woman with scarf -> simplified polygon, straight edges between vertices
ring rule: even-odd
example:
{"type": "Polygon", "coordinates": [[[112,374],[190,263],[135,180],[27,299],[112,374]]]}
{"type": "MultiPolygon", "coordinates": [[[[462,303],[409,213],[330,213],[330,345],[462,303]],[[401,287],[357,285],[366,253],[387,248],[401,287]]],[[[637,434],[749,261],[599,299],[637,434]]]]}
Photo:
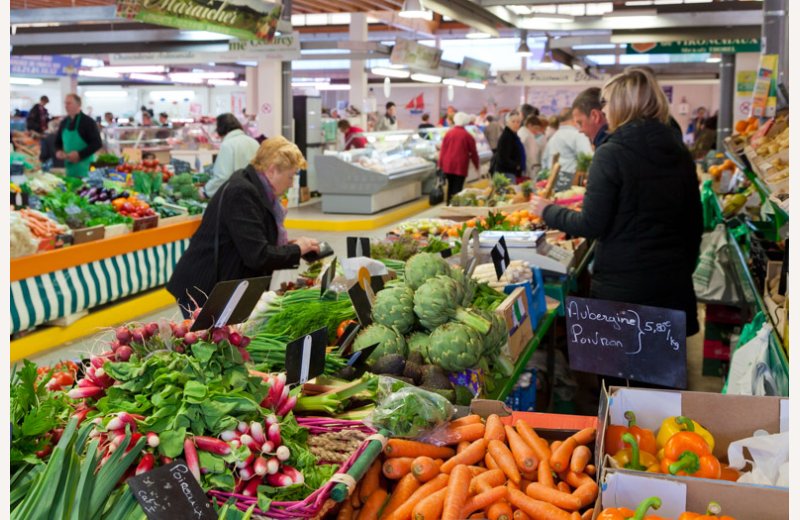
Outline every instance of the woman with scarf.
{"type": "Polygon", "coordinates": [[[176,266],[167,288],[176,299],[185,317],[197,306],[202,306],[216,283],[223,281],[271,275],[273,271],[298,267],[301,256],[320,250],[317,240],[305,237],[289,240],[284,226],[285,210],[281,203],[281,196],[292,186],[296,172],[307,167],[306,161],[296,145],[279,136],[265,140],[248,166],[235,172],[217,192],[210,201],[199,228],[191,240],[189,247],[176,266]]]}

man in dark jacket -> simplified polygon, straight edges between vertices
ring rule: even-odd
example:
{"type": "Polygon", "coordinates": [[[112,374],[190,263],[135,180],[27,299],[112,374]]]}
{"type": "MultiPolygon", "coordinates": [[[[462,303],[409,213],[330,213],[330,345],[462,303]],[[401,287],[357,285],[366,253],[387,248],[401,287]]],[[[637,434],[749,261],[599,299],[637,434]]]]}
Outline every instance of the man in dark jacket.
{"type": "Polygon", "coordinates": [[[602,109],[604,104],[601,98],[601,89],[598,87],[592,87],[583,91],[577,96],[572,105],[573,120],[580,131],[588,137],[595,149],[603,143],[608,135],[608,123],[602,109]]]}
{"type": "Polygon", "coordinates": [[[65,96],[65,110],[67,114],[60,126],[55,139],[56,157],[65,161],[67,175],[71,177],[82,178],[87,176],[95,153],[102,148],[102,141],[97,124],[87,115],[82,112],[81,108],[82,100],[77,94],[71,93],[65,96]]]}
{"type": "Polygon", "coordinates": [[[26,121],[26,128],[28,131],[32,131],[43,134],[46,132],[49,119],[49,115],[46,106],[49,102],[48,96],[44,95],[40,97],[40,102],[34,105],[29,112],[26,121]]]}
{"type": "Polygon", "coordinates": [[[497,149],[493,158],[492,173],[501,173],[507,175],[514,183],[525,172],[526,166],[526,161],[524,147],[517,134],[521,124],[521,116],[519,112],[515,110],[508,114],[506,122],[506,126],[498,141],[497,149]]]}

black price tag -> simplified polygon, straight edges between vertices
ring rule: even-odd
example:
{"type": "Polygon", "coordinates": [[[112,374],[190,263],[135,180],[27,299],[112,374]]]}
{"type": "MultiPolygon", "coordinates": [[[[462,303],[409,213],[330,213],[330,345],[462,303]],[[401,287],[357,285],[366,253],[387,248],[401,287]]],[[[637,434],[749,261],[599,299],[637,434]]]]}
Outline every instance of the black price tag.
{"type": "Polygon", "coordinates": [[[297,339],[288,344],[286,348],[285,361],[287,384],[299,383],[303,384],[324,372],[328,333],[326,326],[303,337],[297,339]]]}
{"type": "Polygon", "coordinates": [[[498,280],[499,280],[510,264],[510,258],[504,237],[502,235],[499,240],[495,245],[491,251],[491,256],[498,280]]]}
{"type": "Polygon", "coordinates": [[[326,270],[321,276],[321,280],[320,297],[324,296],[336,275],[336,269],[337,261],[335,257],[331,262],[326,270]]]}
{"type": "Polygon", "coordinates": [[[370,240],[366,237],[347,237],[347,258],[362,257],[370,257],[370,240]]]}
{"type": "Polygon", "coordinates": [[[247,320],[264,292],[269,288],[271,277],[258,277],[246,279],[227,281],[216,284],[192,326],[191,331],[205,330],[215,327],[219,327],[241,323],[247,320]]]}
{"type": "Polygon", "coordinates": [[[367,364],[366,362],[370,355],[376,350],[380,343],[375,344],[367,347],[352,354],[347,361],[347,366],[350,366],[354,368],[356,378],[360,377],[367,370],[367,364]]]}
{"type": "Polygon", "coordinates": [[[372,306],[367,294],[359,283],[355,283],[348,291],[351,301],[356,313],[360,325],[365,328],[371,324],[372,320],[371,316],[372,312],[372,306]]]}
{"type": "Polygon", "coordinates": [[[179,459],[164,466],[159,467],[141,475],[128,478],[127,482],[134,496],[149,520],[216,520],[218,516],[211,502],[207,497],[184,461],[179,459]]]}
{"type": "Polygon", "coordinates": [[[190,163],[177,159],[172,158],[170,163],[173,167],[174,171],[176,175],[186,173],[191,173],[192,169],[190,163]]]}
{"type": "Polygon", "coordinates": [[[338,352],[339,356],[346,356],[350,351],[352,344],[362,327],[356,322],[350,324],[346,327],[344,332],[337,342],[338,352]]]}
{"type": "Polygon", "coordinates": [[[451,257],[453,253],[452,248],[448,248],[440,252],[441,257],[446,259],[447,258],[451,257]]]}
{"type": "Polygon", "coordinates": [[[622,378],[630,380],[683,389],[687,388],[686,316],[684,311],[585,298],[567,297],[565,308],[570,367],[575,370],[622,378]]]}

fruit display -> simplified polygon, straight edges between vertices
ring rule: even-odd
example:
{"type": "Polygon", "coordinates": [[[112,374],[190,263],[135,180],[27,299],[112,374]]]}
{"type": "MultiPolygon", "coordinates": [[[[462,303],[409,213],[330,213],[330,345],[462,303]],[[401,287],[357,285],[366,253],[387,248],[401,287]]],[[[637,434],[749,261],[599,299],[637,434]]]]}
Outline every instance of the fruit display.
{"type": "Polygon", "coordinates": [[[77,194],[85,198],[92,204],[100,202],[110,202],[116,199],[121,198],[125,199],[131,196],[128,191],[117,192],[117,190],[113,188],[97,187],[92,187],[85,185],[78,190],[77,194]]]}
{"type": "Polygon", "coordinates": [[[113,200],[112,203],[113,208],[121,215],[133,218],[140,218],[149,217],[157,215],[155,211],[151,208],[149,204],[138,198],[134,197],[129,197],[125,198],[121,197],[113,200]]]}
{"type": "Polygon", "coordinates": [[[755,133],[759,129],[760,125],[759,119],[756,117],[749,117],[748,119],[738,120],[735,124],[735,130],[736,134],[747,137],[755,133]]]}
{"type": "Polygon", "coordinates": [[[708,170],[709,175],[715,180],[720,180],[724,172],[728,171],[732,173],[736,171],[736,167],[732,160],[727,159],[720,164],[710,166],[708,170]]]}
{"type": "Polygon", "coordinates": [[[501,207],[506,205],[526,203],[530,198],[533,192],[533,186],[531,182],[527,181],[519,186],[519,189],[515,188],[507,176],[500,174],[494,174],[490,186],[484,189],[466,189],[453,196],[451,200],[451,206],[501,207]]]}
{"type": "Polygon", "coordinates": [[[131,174],[135,172],[139,172],[151,174],[156,173],[160,174],[163,182],[168,182],[174,175],[167,165],[162,164],[161,165],[157,159],[146,159],[138,163],[127,163],[117,166],[117,171],[126,174],[131,174]]]}

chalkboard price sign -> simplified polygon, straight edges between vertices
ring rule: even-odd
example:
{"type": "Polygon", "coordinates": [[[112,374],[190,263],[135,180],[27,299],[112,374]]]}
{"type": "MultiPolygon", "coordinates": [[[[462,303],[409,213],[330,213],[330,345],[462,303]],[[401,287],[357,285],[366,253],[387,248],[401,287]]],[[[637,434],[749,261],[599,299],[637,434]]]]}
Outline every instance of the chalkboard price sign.
{"type": "Polygon", "coordinates": [[[576,174],[562,171],[560,171],[554,185],[553,192],[557,193],[568,190],[572,187],[574,179],[576,174]]]}
{"type": "Polygon", "coordinates": [[[171,463],[138,476],[132,477],[127,481],[134,496],[149,520],[216,520],[218,516],[215,512],[210,500],[206,497],[201,487],[183,460],[177,460],[171,463]]]}
{"type": "Polygon", "coordinates": [[[686,343],[686,317],[683,311],[586,298],[568,297],[566,303],[567,340],[571,367],[576,370],[682,389],[687,388],[686,343]]]}

